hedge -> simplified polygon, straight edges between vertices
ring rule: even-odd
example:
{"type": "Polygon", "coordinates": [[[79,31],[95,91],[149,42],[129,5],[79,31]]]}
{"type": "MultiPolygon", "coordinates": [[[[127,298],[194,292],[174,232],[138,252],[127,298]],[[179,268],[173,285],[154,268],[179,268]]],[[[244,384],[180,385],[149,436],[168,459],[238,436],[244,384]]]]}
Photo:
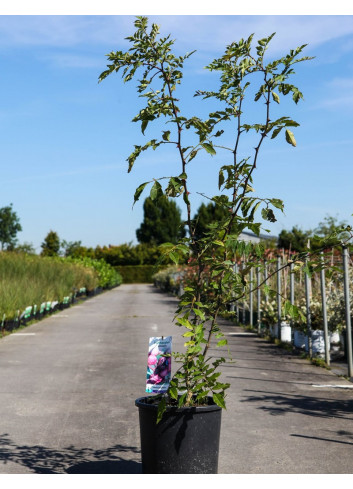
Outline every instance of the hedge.
{"type": "Polygon", "coordinates": [[[132,266],[119,266],[113,267],[118,271],[122,277],[124,283],[153,283],[152,277],[158,269],[153,265],[134,265],[136,266],[130,265],[132,266]]]}

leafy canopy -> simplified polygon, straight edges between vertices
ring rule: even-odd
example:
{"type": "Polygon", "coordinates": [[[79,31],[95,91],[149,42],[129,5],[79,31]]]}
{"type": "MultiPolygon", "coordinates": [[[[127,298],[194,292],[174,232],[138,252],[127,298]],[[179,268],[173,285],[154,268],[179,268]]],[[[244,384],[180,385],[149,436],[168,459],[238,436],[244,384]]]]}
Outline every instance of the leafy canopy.
{"type": "Polygon", "coordinates": [[[175,244],[182,238],[185,236],[184,224],[181,218],[181,212],[174,201],[162,194],[154,200],[149,197],[146,198],[143,205],[144,214],[143,221],[140,226],[136,231],[136,235],[139,243],[158,245],[168,242],[175,244]]]}
{"type": "Polygon", "coordinates": [[[55,231],[50,230],[41,245],[42,250],[41,253],[42,256],[58,256],[60,251],[60,245],[61,247],[60,239],[58,235],[55,231]]]}
{"type": "Polygon", "coordinates": [[[0,208],[0,236],[1,250],[6,249],[13,249],[17,242],[17,233],[22,231],[22,227],[20,223],[19,219],[16,213],[12,208],[13,204],[11,203],[10,205],[0,208]]]}

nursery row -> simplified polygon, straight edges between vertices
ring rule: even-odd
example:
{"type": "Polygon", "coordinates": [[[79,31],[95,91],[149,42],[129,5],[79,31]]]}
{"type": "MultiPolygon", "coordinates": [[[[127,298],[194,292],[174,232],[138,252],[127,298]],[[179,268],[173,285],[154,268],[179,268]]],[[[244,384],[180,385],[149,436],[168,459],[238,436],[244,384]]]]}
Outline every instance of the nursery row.
{"type": "Polygon", "coordinates": [[[9,330],[27,322],[31,319],[38,318],[55,310],[70,305],[79,295],[90,295],[96,291],[116,286],[121,283],[121,277],[112,267],[101,260],[86,259],[82,260],[44,257],[14,253],[5,252],[0,254],[0,316],[2,330],[9,330]]]}
{"type": "MultiPolygon", "coordinates": [[[[303,267],[296,267],[288,261],[291,257],[284,255],[273,260],[264,261],[259,268],[244,275],[246,285],[243,289],[243,294],[229,303],[225,314],[229,317],[233,317],[238,323],[256,327],[259,334],[265,334],[286,342],[291,342],[297,347],[307,350],[311,356],[319,355],[324,357],[326,362],[330,364],[330,357],[334,351],[343,350],[348,357],[348,364],[352,353],[349,347],[351,336],[350,326],[353,315],[353,302],[349,300],[353,293],[353,268],[350,257],[346,254],[346,266],[344,266],[344,253],[341,255],[333,254],[322,257],[324,268],[314,273],[303,267]],[[294,319],[288,308],[288,302],[296,306],[298,313],[294,319]]],[[[181,295],[184,287],[193,275],[192,267],[180,266],[171,266],[154,275],[154,284],[162,290],[181,295]]],[[[246,262],[240,261],[234,264],[234,272],[248,269],[246,262]]]]}

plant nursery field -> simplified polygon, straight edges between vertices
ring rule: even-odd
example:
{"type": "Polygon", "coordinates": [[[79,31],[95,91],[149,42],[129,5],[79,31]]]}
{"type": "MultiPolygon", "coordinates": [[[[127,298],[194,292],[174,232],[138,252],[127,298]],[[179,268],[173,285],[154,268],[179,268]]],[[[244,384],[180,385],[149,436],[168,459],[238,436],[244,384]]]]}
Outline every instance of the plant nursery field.
{"type": "Polygon", "coordinates": [[[17,317],[29,306],[40,306],[43,302],[52,301],[62,302],[65,297],[71,296],[77,291],[84,288],[88,291],[92,291],[101,286],[119,285],[121,278],[109,265],[98,263],[98,267],[90,263],[83,263],[67,260],[63,258],[56,258],[7,252],[2,252],[0,256],[0,318],[13,319],[17,317]],[[111,273],[110,284],[107,280],[107,267],[111,273]]]}

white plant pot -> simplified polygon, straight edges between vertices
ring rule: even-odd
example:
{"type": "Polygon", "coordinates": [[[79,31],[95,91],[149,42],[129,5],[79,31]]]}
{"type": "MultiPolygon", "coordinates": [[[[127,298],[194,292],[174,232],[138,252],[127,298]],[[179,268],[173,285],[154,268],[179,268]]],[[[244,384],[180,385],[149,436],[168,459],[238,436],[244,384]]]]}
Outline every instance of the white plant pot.
{"type": "Polygon", "coordinates": [[[330,341],[330,344],[339,344],[340,342],[340,335],[338,331],[335,331],[337,332],[330,333],[329,337],[330,341]]]}
{"type": "Polygon", "coordinates": [[[313,355],[321,355],[325,353],[324,331],[320,330],[313,330],[312,333],[312,349],[313,355]]]}
{"type": "Polygon", "coordinates": [[[284,322],[282,322],[281,325],[281,341],[291,343],[292,339],[291,331],[291,327],[288,323],[284,322]]]}
{"type": "Polygon", "coordinates": [[[308,336],[303,333],[303,332],[296,330],[294,330],[294,346],[301,349],[305,349],[305,351],[308,351],[308,336]]]}

